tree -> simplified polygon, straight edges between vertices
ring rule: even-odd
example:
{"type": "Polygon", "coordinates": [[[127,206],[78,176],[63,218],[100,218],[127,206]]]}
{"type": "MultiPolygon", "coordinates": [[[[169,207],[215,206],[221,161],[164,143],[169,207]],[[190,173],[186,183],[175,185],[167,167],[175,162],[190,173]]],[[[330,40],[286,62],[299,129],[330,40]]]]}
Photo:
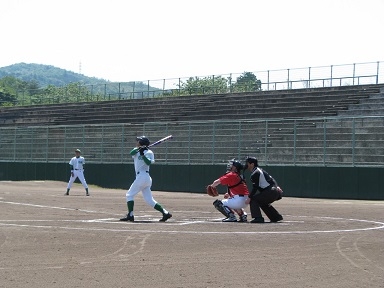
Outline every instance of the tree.
{"type": "Polygon", "coordinates": [[[228,89],[228,80],[220,76],[209,76],[204,78],[194,77],[196,78],[191,77],[185,82],[181,81],[179,87],[180,95],[206,94],[210,94],[227,93],[228,89]]]}
{"type": "Polygon", "coordinates": [[[239,76],[234,84],[233,83],[232,90],[234,92],[246,92],[261,91],[261,81],[257,79],[255,75],[251,72],[245,72],[240,76],[239,76]]]}
{"type": "Polygon", "coordinates": [[[16,105],[17,101],[17,100],[16,96],[9,93],[3,90],[6,90],[2,87],[0,87],[0,106],[12,106],[16,105]]]}
{"type": "Polygon", "coordinates": [[[17,99],[16,94],[17,88],[23,85],[23,81],[22,81],[10,76],[7,76],[0,79],[0,106],[12,106],[17,104],[17,99]]]}

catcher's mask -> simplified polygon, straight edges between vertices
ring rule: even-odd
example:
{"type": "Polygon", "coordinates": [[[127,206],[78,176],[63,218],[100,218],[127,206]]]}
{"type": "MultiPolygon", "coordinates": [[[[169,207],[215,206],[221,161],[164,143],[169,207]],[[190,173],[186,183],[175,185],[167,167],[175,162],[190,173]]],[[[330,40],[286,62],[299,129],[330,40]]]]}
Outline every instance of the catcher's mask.
{"type": "Polygon", "coordinates": [[[149,139],[145,136],[138,136],[137,138],[136,136],[136,141],[139,141],[139,144],[143,146],[148,146],[150,143],[149,139]]]}
{"type": "Polygon", "coordinates": [[[230,160],[227,165],[227,172],[230,171],[232,166],[235,166],[238,173],[240,173],[244,168],[243,164],[239,161],[234,158],[230,160]]]}

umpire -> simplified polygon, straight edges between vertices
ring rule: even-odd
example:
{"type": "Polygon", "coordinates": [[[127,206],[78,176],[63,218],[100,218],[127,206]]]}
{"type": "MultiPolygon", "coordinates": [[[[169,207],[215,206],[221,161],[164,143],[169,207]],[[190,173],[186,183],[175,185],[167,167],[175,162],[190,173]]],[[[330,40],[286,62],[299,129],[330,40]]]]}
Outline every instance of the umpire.
{"type": "Polygon", "coordinates": [[[282,198],[282,191],[273,177],[269,175],[266,171],[258,167],[258,160],[254,157],[248,157],[246,160],[245,169],[248,169],[251,173],[250,179],[251,179],[253,186],[252,190],[247,201],[250,205],[250,209],[253,220],[249,221],[252,223],[264,223],[264,218],[262,217],[261,210],[264,212],[271,222],[277,222],[283,220],[283,218],[275,208],[270,204],[282,198]]]}

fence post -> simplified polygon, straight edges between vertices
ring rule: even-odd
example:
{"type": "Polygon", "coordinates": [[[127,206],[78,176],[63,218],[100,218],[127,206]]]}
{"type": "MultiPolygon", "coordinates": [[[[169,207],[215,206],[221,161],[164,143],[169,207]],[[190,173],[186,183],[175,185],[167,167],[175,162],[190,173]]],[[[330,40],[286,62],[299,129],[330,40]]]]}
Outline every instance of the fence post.
{"type": "Polygon", "coordinates": [[[290,84],[290,69],[287,69],[287,89],[291,89],[290,84]]]}
{"type": "Polygon", "coordinates": [[[352,121],[353,121],[352,124],[352,131],[353,129],[352,134],[352,166],[355,166],[355,144],[356,146],[355,141],[355,118],[353,118],[352,121]]]}
{"type": "Polygon", "coordinates": [[[13,159],[15,163],[16,160],[16,150],[17,134],[17,127],[15,127],[14,138],[14,147],[13,151],[14,149],[13,155],[13,159]]]}
{"type": "Polygon", "coordinates": [[[294,120],[294,144],[293,142],[294,153],[293,157],[294,158],[293,160],[295,166],[296,164],[296,146],[297,138],[296,140],[297,134],[297,120],[294,120]]]}
{"type": "Polygon", "coordinates": [[[213,129],[212,133],[213,131],[212,136],[212,163],[210,164],[214,164],[215,163],[214,159],[215,161],[215,154],[214,156],[215,150],[215,135],[216,125],[216,121],[213,121],[213,126],[212,131],[213,129]]]}
{"type": "Polygon", "coordinates": [[[121,137],[121,163],[125,162],[124,161],[123,159],[124,159],[124,135],[125,135],[124,130],[124,124],[122,124],[121,137]]]}
{"type": "Polygon", "coordinates": [[[268,163],[267,154],[268,156],[267,150],[268,134],[268,120],[265,120],[265,130],[264,149],[265,149],[264,153],[265,165],[269,164],[268,163]]]}
{"type": "Polygon", "coordinates": [[[179,77],[178,81],[179,79],[178,92],[178,96],[180,96],[181,86],[181,80],[179,77]]]}
{"type": "Polygon", "coordinates": [[[188,122],[188,163],[190,166],[191,162],[191,142],[192,144],[191,139],[191,122],[188,122]]]}
{"type": "Polygon", "coordinates": [[[379,82],[379,63],[380,63],[378,60],[377,65],[376,80],[376,84],[380,83],[379,82]]]}
{"type": "Polygon", "coordinates": [[[241,134],[242,128],[242,123],[243,122],[239,121],[238,137],[238,159],[240,159],[241,146],[242,140],[241,142],[241,138],[242,132],[241,134]]]}
{"type": "Polygon", "coordinates": [[[47,126],[47,128],[46,135],[47,133],[46,142],[46,147],[45,152],[46,150],[45,157],[46,157],[45,162],[48,162],[49,142],[49,126],[47,126]]]}
{"type": "Polygon", "coordinates": [[[326,153],[326,119],[324,116],[323,123],[323,163],[324,167],[326,165],[325,161],[326,153]]]}

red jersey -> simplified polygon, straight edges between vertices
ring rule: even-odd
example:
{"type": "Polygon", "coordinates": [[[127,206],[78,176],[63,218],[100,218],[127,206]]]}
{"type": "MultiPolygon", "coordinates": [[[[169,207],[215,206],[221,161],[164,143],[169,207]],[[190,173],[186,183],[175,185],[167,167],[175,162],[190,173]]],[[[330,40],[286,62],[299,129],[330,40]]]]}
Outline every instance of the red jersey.
{"type": "Polygon", "coordinates": [[[231,196],[236,195],[249,195],[249,192],[247,186],[239,174],[234,172],[228,172],[228,173],[224,175],[219,178],[221,184],[223,185],[227,185],[229,189],[229,192],[231,196]]]}

